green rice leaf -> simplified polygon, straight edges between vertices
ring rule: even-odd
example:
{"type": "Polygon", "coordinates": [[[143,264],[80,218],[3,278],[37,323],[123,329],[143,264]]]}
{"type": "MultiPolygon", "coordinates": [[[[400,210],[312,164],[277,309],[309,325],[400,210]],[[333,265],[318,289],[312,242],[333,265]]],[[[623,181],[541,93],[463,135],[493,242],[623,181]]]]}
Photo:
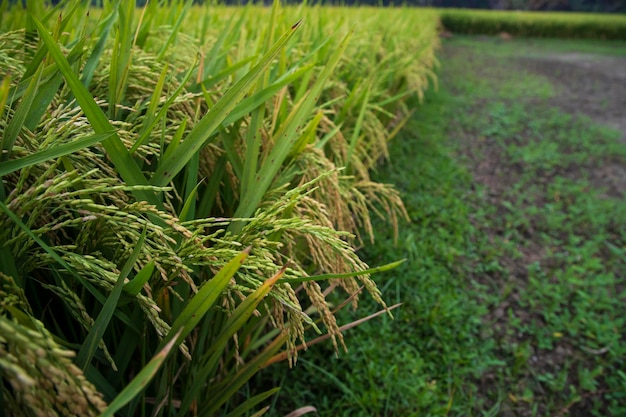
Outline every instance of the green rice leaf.
{"type": "Polygon", "coordinates": [[[295,143],[289,155],[290,157],[294,157],[301,153],[305,149],[307,145],[315,142],[317,129],[321,120],[324,115],[322,111],[318,111],[315,116],[309,123],[295,143]]]}
{"type": "Polygon", "coordinates": [[[235,409],[226,415],[226,417],[235,417],[242,416],[263,401],[272,396],[280,391],[279,387],[268,390],[251,398],[250,398],[244,402],[235,409]]]}
{"type": "MultiPolygon", "coordinates": [[[[47,52],[47,49],[45,45],[42,45],[36,52],[26,68],[26,70],[22,76],[22,80],[26,80],[35,75],[41,66],[46,66],[42,64],[47,52]]],[[[54,68],[50,68],[51,71],[54,71],[54,68]]],[[[19,87],[17,91],[19,92],[19,87]]]]}
{"type": "Polygon", "coordinates": [[[268,344],[264,350],[244,365],[240,367],[236,375],[229,379],[225,387],[210,401],[203,410],[202,416],[209,416],[216,412],[225,401],[230,398],[263,367],[264,364],[273,357],[284,344],[286,340],[286,334],[281,334],[268,344]]]}
{"type": "Polygon", "coordinates": [[[194,84],[188,88],[189,91],[195,93],[200,93],[203,87],[208,90],[219,82],[233,75],[239,70],[254,60],[254,57],[252,56],[239,61],[234,64],[227,67],[223,69],[218,73],[207,78],[205,80],[198,83],[194,84]]]}
{"type": "Polygon", "coordinates": [[[111,133],[97,134],[78,139],[74,141],[60,145],[40,151],[22,158],[10,160],[4,162],[0,162],[0,177],[23,168],[31,166],[66,155],[73,153],[106,140],[114,134],[110,132],[111,133]]]}
{"type": "Polygon", "coordinates": [[[95,33],[99,33],[100,35],[94,47],[83,68],[81,80],[84,86],[88,88],[91,82],[93,75],[103,53],[112,27],[117,18],[117,8],[115,8],[103,21],[95,33]]]}
{"type": "MultiPolygon", "coordinates": [[[[89,292],[99,301],[104,304],[106,298],[87,281],[77,273],[77,271],[61,258],[55,250],[48,245],[31,231],[29,227],[22,222],[18,216],[14,213],[2,202],[0,202],[0,211],[4,212],[10,219],[32,239],[48,253],[53,260],[54,260],[86,287],[89,292]]],[[[15,276],[16,282],[21,283],[16,279],[19,277],[15,276]]],[[[8,250],[7,246],[3,246],[4,249],[8,250]]]]}
{"type": "Polygon", "coordinates": [[[26,119],[23,125],[30,130],[34,130],[51,102],[61,86],[63,79],[62,74],[58,73],[52,77],[43,82],[40,82],[40,86],[37,95],[26,119]]]}
{"type": "Polygon", "coordinates": [[[187,119],[183,119],[177,129],[172,139],[168,145],[164,153],[162,158],[167,159],[178,146],[183,136],[187,123],[187,119]]]}
{"type": "Polygon", "coordinates": [[[27,89],[14,115],[11,119],[4,133],[0,142],[0,150],[2,153],[0,156],[0,161],[4,161],[8,159],[13,146],[31,111],[32,106],[36,97],[43,69],[41,66],[36,73],[31,79],[27,89]]]}
{"type": "MultiPolygon", "coordinates": [[[[10,249],[7,245],[3,235],[0,235],[0,271],[6,275],[12,277],[17,283],[21,283],[22,281],[17,269],[13,256],[10,249]]],[[[0,186],[1,189],[1,183],[0,186]]]]}
{"type": "Polygon", "coordinates": [[[256,412],[249,417],[262,417],[270,408],[270,406],[266,406],[266,407],[256,412]]]}
{"type": "Polygon", "coordinates": [[[124,281],[132,269],[142,251],[146,236],[147,229],[144,229],[135,246],[130,256],[121,270],[118,279],[86,338],[79,351],[75,360],[77,366],[84,370],[90,362],[102,338],[117,307],[118,301],[124,287],[124,281]]]}
{"type": "Polygon", "coordinates": [[[206,79],[209,74],[214,74],[216,71],[216,65],[218,56],[228,36],[233,33],[237,33],[243,22],[247,11],[245,8],[244,11],[233,29],[231,29],[232,22],[233,22],[236,15],[235,13],[231,16],[226,25],[220,32],[211,49],[204,59],[202,79],[206,79]]]}
{"type": "MultiPolygon", "coordinates": [[[[189,69],[181,82],[174,92],[170,94],[168,98],[154,118],[150,114],[144,123],[140,134],[135,144],[131,147],[130,152],[132,154],[149,139],[150,134],[156,125],[163,119],[170,107],[183,90],[193,72],[193,67],[189,69]]],[[[156,100],[154,104],[158,104],[158,100],[156,100]]],[[[152,108],[152,101],[150,105],[152,108]]],[[[186,120],[184,122],[186,126],[186,120]]],[[[165,157],[161,158],[165,160],[165,157]]]]}
{"type": "Polygon", "coordinates": [[[3,77],[2,83],[0,85],[0,121],[4,116],[4,112],[6,102],[7,104],[7,99],[9,94],[11,81],[11,76],[8,74],[3,77]]]}
{"type": "Polygon", "coordinates": [[[139,24],[135,34],[134,44],[138,47],[144,49],[150,33],[155,16],[158,12],[160,6],[158,2],[154,1],[148,1],[143,7],[139,21],[139,24]]]}
{"type": "MultiPolygon", "coordinates": [[[[286,267],[283,267],[279,272],[272,277],[266,280],[261,286],[248,296],[244,300],[235,310],[228,319],[217,338],[211,344],[207,351],[202,354],[201,363],[204,363],[202,367],[197,370],[194,376],[197,383],[192,384],[192,387],[185,393],[179,411],[182,415],[186,413],[193,400],[197,398],[203,384],[199,382],[206,380],[222,356],[222,351],[228,342],[238,330],[242,328],[252,315],[261,301],[285,272],[286,267]]],[[[212,403],[211,407],[219,407],[221,404],[212,403]]]]}
{"type": "MultiPolygon", "coordinates": [[[[169,64],[165,64],[160,75],[152,95],[150,101],[147,111],[147,119],[150,121],[153,116],[157,111],[161,95],[163,91],[169,68],[169,64]]],[[[144,124],[148,124],[149,122],[144,122],[144,124]]]]}
{"type": "Polygon", "coordinates": [[[88,380],[94,384],[99,392],[103,394],[105,400],[111,401],[116,397],[118,393],[109,380],[96,368],[92,365],[90,363],[84,373],[88,380]]]}
{"type": "Polygon", "coordinates": [[[345,165],[349,174],[349,168],[351,159],[356,149],[358,143],[360,139],[360,135],[366,110],[369,103],[369,97],[371,89],[369,85],[366,90],[364,98],[363,98],[359,114],[357,118],[351,139],[350,144],[346,158],[345,165]]]}
{"type": "Polygon", "coordinates": [[[244,164],[235,146],[240,123],[237,123],[233,128],[229,129],[225,129],[221,132],[222,142],[225,151],[229,161],[237,177],[241,178],[243,174],[244,164]]]}
{"type": "Polygon", "coordinates": [[[340,132],[343,125],[342,124],[338,124],[330,131],[323,136],[315,145],[315,147],[319,149],[323,149],[330,139],[331,139],[336,136],[338,132],[340,132]]]}
{"type": "Polygon", "coordinates": [[[251,248],[247,248],[230,261],[211,279],[203,284],[196,293],[173,323],[169,333],[162,339],[159,349],[169,343],[173,338],[177,338],[177,344],[183,340],[199,322],[207,311],[212,307],[222,292],[227,286],[233,276],[247,257],[251,248]]]}
{"type": "MultiPolygon", "coordinates": [[[[193,182],[195,183],[195,187],[193,187],[188,195],[187,195],[185,203],[179,215],[179,219],[184,222],[195,218],[195,213],[197,193],[199,186],[202,184],[193,182]]],[[[197,171],[198,161],[196,157],[195,163],[195,167],[194,171],[197,178],[197,171]]],[[[191,181],[189,181],[187,186],[189,187],[191,185],[191,181]]],[[[190,174],[190,179],[192,176],[190,174]]]]}
{"type": "Polygon", "coordinates": [[[119,3],[118,11],[119,11],[118,17],[119,23],[116,27],[117,29],[111,59],[109,83],[109,115],[112,119],[116,119],[119,110],[118,105],[123,102],[127,85],[128,75],[132,61],[132,44],[134,39],[132,29],[135,7],[135,1],[126,0],[119,3]]]}
{"type": "Polygon", "coordinates": [[[206,189],[201,193],[201,197],[196,214],[197,218],[205,218],[210,217],[212,208],[213,208],[220,185],[226,171],[226,165],[227,161],[226,156],[223,156],[218,159],[214,170],[208,181],[206,189]]]}
{"type": "Polygon", "coordinates": [[[132,296],[136,296],[140,292],[144,285],[149,279],[154,271],[155,267],[154,261],[150,261],[136,274],[134,278],[124,285],[124,291],[128,294],[132,296]]]}
{"type": "Polygon", "coordinates": [[[133,379],[117,396],[109,405],[100,417],[114,417],[115,413],[125,405],[131,401],[145,389],[156,374],[164,362],[175,345],[179,335],[174,335],[142,369],[133,379]]]}
{"type": "Polygon", "coordinates": [[[311,71],[314,66],[312,64],[299,68],[294,68],[282,76],[275,82],[266,88],[241,101],[225,119],[222,125],[227,126],[240,119],[266,102],[287,85],[294,82],[308,72],[311,71]]]}
{"type": "MultiPolygon", "coordinates": [[[[249,218],[254,213],[263,197],[274,180],[276,175],[287,157],[297,142],[297,135],[299,127],[303,125],[312,112],[312,108],[319,96],[324,86],[344,52],[353,32],[349,32],[342,40],[335,50],[314,84],[305,96],[294,108],[275,134],[276,141],[274,146],[257,174],[254,178],[254,182],[247,187],[247,194],[243,196],[233,217],[240,218],[249,218]]],[[[229,231],[237,234],[243,227],[245,222],[239,221],[231,223],[229,231]]]]}
{"type": "Polygon", "coordinates": [[[299,21],[273,45],[271,50],[266,53],[257,65],[253,68],[227,92],[221,98],[195,126],[182,143],[173,153],[171,157],[161,163],[151,179],[152,185],[167,185],[184,167],[191,158],[208,140],[226,117],[235,107],[241,98],[248,92],[251,85],[271,63],[274,58],[300,25],[299,21]]]}
{"type": "Polygon", "coordinates": [[[189,10],[189,9],[193,3],[193,0],[187,0],[184,6],[182,11],[178,13],[178,17],[175,24],[170,33],[170,35],[167,40],[162,46],[158,54],[157,59],[158,61],[162,61],[167,51],[171,49],[171,45],[173,44],[180,29],[181,25],[189,10]]]}

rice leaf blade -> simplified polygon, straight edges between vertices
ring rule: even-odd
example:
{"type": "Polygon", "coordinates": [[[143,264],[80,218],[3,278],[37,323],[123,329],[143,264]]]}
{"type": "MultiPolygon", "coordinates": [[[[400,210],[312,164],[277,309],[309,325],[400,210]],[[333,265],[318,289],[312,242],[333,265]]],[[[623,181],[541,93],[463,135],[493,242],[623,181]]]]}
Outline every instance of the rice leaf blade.
{"type": "Polygon", "coordinates": [[[135,276],[134,278],[124,285],[124,291],[128,294],[132,296],[136,296],[140,292],[144,285],[149,279],[154,271],[155,267],[154,261],[151,261],[143,267],[135,276]]]}
{"type": "Polygon", "coordinates": [[[210,280],[206,282],[199,288],[197,293],[191,299],[180,314],[173,323],[169,332],[161,341],[160,348],[164,346],[174,337],[178,339],[178,343],[184,339],[198,323],[207,311],[211,308],[230,281],[248,255],[250,247],[240,253],[230,261],[210,280]]]}
{"type": "Polygon", "coordinates": [[[139,238],[130,256],[120,272],[118,279],[100,312],[76,357],[76,363],[81,369],[85,370],[92,358],[117,307],[117,304],[124,287],[124,281],[132,269],[142,250],[146,235],[145,227],[142,234],[139,238]]]}
{"type": "Polygon", "coordinates": [[[244,402],[235,409],[225,416],[227,417],[237,417],[243,415],[257,405],[280,391],[279,387],[268,390],[251,398],[250,398],[244,402]]]}
{"type": "Polygon", "coordinates": [[[184,19],[188,13],[189,9],[193,3],[193,0],[187,0],[184,6],[182,12],[178,13],[178,17],[171,31],[170,35],[165,43],[163,44],[161,49],[158,54],[157,59],[158,61],[162,61],[167,51],[171,49],[171,45],[173,44],[180,29],[184,19]]]}
{"type": "Polygon", "coordinates": [[[228,319],[220,333],[212,343],[207,351],[203,353],[201,361],[204,365],[197,370],[194,376],[196,381],[187,392],[183,398],[179,412],[185,415],[193,400],[197,398],[202,387],[202,383],[198,382],[206,380],[217,363],[222,356],[222,351],[225,347],[228,340],[242,327],[255,311],[258,305],[284,273],[287,267],[283,267],[279,272],[265,282],[251,294],[245,298],[243,302],[239,305],[228,319]]]}
{"type": "Polygon", "coordinates": [[[2,82],[0,85],[0,119],[4,118],[4,111],[6,102],[9,95],[11,80],[11,76],[8,74],[3,77],[2,82]]]}
{"type": "Polygon", "coordinates": [[[202,416],[210,416],[223,405],[226,400],[234,395],[251,377],[255,375],[270,358],[273,357],[284,344],[286,340],[286,334],[283,333],[276,337],[272,342],[268,344],[264,350],[244,365],[240,367],[238,373],[230,379],[225,387],[215,396],[215,400],[209,402],[203,412],[202,416]]]}
{"type": "MultiPolygon", "coordinates": [[[[156,115],[152,117],[150,115],[146,121],[145,121],[140,134],[137,140],[130,150],[130,154],[132,154],[149,139],[150,134],[158,122],[162,120],[170,107],[183,90],[186,84],[193,72],[193,68],[190,68],[181,82],[174,92],[170,94],[168,98],[156,115]]],[[[183,121],[186,125],[186,120],[183,121]]],[[[162,159],[166,159],[164,156],[162,159]]]]}
{"type": "Polygon", "coordinates": [[[10,249],[7,245],[5,239],[0,235],[0,271],[6,275],[12,277],[18,284],[21,282],[21,278],[19,274],[12,254],[10,249]]]}
{"type": "Polygon", "coordinates": [[[256,66],[252,69],[227,92],[222,97],[194,127],[182,143],[173,153],[169,159],[161,163],[151,179],[152,185],[167,185],[184,167],[191,158],[207,141],[244,95],[248,92],[251,85],[271,63],[274,58],[291,37],[300,25],[299,21],[273,45],[271,50],[267,52],[256,66]]]}
{"type": "Polygon", "coordinates": [[[223,69],[218,73],[207,78],[193,85],[188,88],[189,92],[198,93],[202,91],[202,87],[209,89],[219,82],[233,75],[239,70],[254,60],[253,56],[241,60],[223,69]]]}
{"type": "Polygon", "coordinates": [[[350,142],[350,144],[346,158],[345,166],[349,174],[350,163],[353,155],[356,150],[360,137],[360,135],[366,110],[369,103],[369,99],[371,88],[369,85],[366,90],[356,122],[350,142]]]}
{"type": "Polygon", "coordinates": [[[367,275],[387,271],[397,267],[406,261],[406,259],[393,262],[387,264],[372,268],[347,273],[335,274],[323,274],[304,277],[292,278],[285,278],[281,279],[281,282],[291,283],[290,284],[314,281],[322,281],[332,279],[336,279],[349,278],[363,275],[367,275]]]}
{"type": "Polygon", "coordinates": [[[125,405],[132,400],[144,390],[156,374],[164,362],[175,345],[179,335],[175,335],[170,341],[163,346],[132,380],[114,399],[103,413],[101,417],[114,417],[115,413],[125,405]]]}
{"type": "Polygon", "coordinates": [[[10,160],[4,162],[0,162],[0,177],[15,171],[31,166],[67,155],[101,142],[111,137],[114,133],[110,133],[98,134],[92,135],[40,151],[22,158],[10,160]]]}
{"type": "Polygon", "coordinates": [[[71,274],[92,293],[97,300],[104,304],[106,298],[87,281],[78,274],[77,271],[61,258],[57,252],[32,232],[29,227],[22,222],[17,215],[10,210],[3,202],[0,202],[0,210],[6,214],[10,219],[32,239],[47,252],[50,256],[55,261],[71,274]]]}
{"type": "Polygon", "coordinates": [[[225,119],[222,125],[225,126],[229,125],[240,119],[262,105],[279,91],[287,85],[294,82],[308,72],[312,70],[313,65],[307,65],[301,68],[296,68],[283,76],[278,80],[269,86],[245,99],[241,101],[225,119]]]}
{"type": "Polygon", "coordinates": [[[10,155],[11,150],[22,128],[24,127],[36,97],[41,77],[44,67],[40,66],[35,75],[31,80],[25,93],[13,117],[7,126],[1,141],[0,152],[3,152],[0,156],[0,161],[6,161],[10,155]]]}
{"type": "Polygon", "coordinates": [[[91,83],[96,68],[100,60],[105,49],[106,43],[113,25],[117,18],[117,7],[103,20],[101,28],[99,31],[100,35],[91,53],[88,58],[82,71],[81,81],[87,89],[91,83]]]}
{"type": "MultiPolygon", "coordinates": [[[[184,222],[191,220],[195,218],[196,208],[196,201],[198,189],[201,184],[200,182],[192,182],[192,180],[188,180],[187,188],[193,186],[187,196],[184,204],[179,215],[179,219],[184,222]],[[191,185],[195,183],[195,186],[191,185]]],[[[198,160],[199,159],[195,158],[194,165],[195,169],[193,169],[189,176],[191,178],[195,178],[192,176],[194,172],[196,178],[197,176],[198,160]]]]}
{"type": "Polygon", "coordinates": [[[132,43],[134,38],[132,32],[132,28],[135,9],[135,1],[129,0],[119,1],[118,14],[119,23],[117,29],[113,46],[110,69],[109,87],[109,115],[111,119],[116,119],[119,111],[118,105],[123,102],[128,79],[128,75],[132,61],[132,43]]]}

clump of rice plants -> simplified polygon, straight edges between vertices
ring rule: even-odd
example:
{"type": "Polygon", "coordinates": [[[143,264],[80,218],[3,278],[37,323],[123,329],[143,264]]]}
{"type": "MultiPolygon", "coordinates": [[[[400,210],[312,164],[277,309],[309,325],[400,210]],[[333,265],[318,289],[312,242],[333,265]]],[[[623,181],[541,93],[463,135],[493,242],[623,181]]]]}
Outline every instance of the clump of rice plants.
{"type": "Polygon", "coordinates": [[[394,28],[384,26],[371,9],[359,9],[360,24],[349,23],[346,10],[302,7],[194,7],[191,1],[175,1],[165,8],[155,1],[137,9],[134,1],[103,2],[102,9],[91,9],[84,1],[68,0],[50,8],[34,1],[27,10],[3,2],[0,39],[0,179],[0,344],[1,408],[20,415],[212,415],[228,410],[230,416],[245,414],[276,392],[274,388],[248,399],[238,391],[261,368],[284,358],[295,361],[298,349],[305,345],[308,331],[328,334],[337,349],[345,345],[335,313],[348,303],[355,306],[363,289],[385,309],[386,305],[370,274],[390,267],[370,268],[354,252],[363,231],[372,236],[371,212],[394,223],[406,215],[398,194],[391,186],[371,181],[369,172],[386,153],[386,141],[395,135],[409,113],[403,99],[422,92],[432,77],[437,21],[431,13],[418,18],[424,27],[400,37],[415,22],[405,18],[394,28]],[[347,301],[332,306],[325,297],[341,288],[347,301]],[[377,37],[362,36],[371,29],[377,37]]]}

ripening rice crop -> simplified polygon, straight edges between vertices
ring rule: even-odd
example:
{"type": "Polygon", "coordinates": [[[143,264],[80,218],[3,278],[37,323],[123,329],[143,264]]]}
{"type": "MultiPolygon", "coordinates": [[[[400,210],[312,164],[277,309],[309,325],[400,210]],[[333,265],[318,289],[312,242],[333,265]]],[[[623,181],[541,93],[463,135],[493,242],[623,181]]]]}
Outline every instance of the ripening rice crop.
{"type": "Polygon", "coordinates": [[[104,2],[102,9],[91,9],[78,0],[47,8],[34,1],[27,10],[2,2],[0,45],[0,177],[0,374],[4,380],[0,406],[11,414],[52,415],[216,414],[228,406],[233,415],[243,414],[276,391],[243,401],[236,392],[260,368],[285,357],[293,362],[311,331],[327,334],[338,349],[344,342],[334,312],[348,304],[356,307],[362,290],[386,307],[370,273],[393,266],[371,268],[358,257],[355,248],[373,238],[371,215],[386,217],[393,228],[406,214],[394,187],[372,181],[370,172],[387,154],[386,145],[411,113],[405,99],[422,93],[434,78],[437,18],[430,12],[402,9],[357,9],[306,7],[192,7],[192,1],[136,8],[134,1],[104,2]],[[331,306],[326,297],[335,290],[344,293],[346,302],[331,306]]]}

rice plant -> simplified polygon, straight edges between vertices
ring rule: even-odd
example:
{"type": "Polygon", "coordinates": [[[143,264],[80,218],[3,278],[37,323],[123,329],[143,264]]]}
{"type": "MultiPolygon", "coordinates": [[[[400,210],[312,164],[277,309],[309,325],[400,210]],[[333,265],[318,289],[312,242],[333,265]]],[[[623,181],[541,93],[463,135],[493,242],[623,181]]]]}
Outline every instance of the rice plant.
{"type": "MultiPolygon", "coordinates": [[[[52,7],[29,1],[28,10],[2,2],[0,45],[0,177],[0,344],[1,408],[20,415],[186,415],[245,414],[277,391],[273,389],[249,399],[238,391],[259,369],[278,360],[295,361],[310,332],[326,333],[338,350],[344,346],[341,328],[334,315],[343,305],[356,305],[363,289],[387,309],[370,273],[393,266],[370,268],[355,253],[363,232],[372,237],[371,213],[389,219],[394,227],[406,215],[398,193],[389,185],[372,182],[368,173],[386,153],[386,144],[410,113],[402,99],[424,90],[432,77],[437,21],[431,13],[419,17],[424,27],[406,34],[415,22],[406,18],[392,28],[383,25],[371,9],[359,9],[360,24],[350,23],[346,10],[303,7],[196,7],[192,1],[174,1],[166,7],[154,1],[139,9],[132,0],[104,1],[101,9],[91,9],[85,1],[69,0],[52,7]],[[329,292],[343,290],[346,302],[334,306],[326,300],[329,292]],[[368,29],[377,34],[373,39],[362,35],[368,29]]],[[[399,18],[401,11],[388,10],[385,18],[399,18]]]]}

